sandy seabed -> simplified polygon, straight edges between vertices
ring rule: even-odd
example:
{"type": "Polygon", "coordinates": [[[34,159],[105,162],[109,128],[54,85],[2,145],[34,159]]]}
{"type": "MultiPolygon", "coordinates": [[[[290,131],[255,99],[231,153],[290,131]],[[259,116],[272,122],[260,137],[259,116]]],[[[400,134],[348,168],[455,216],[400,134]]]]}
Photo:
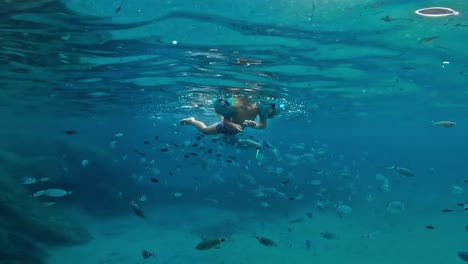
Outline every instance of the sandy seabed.
{"type": "Polygon", "coordinates": [[[467,216],[457,212],[453,214],[414,212],[406,212],[396,215],[386,213],[374,214],[355,212],[351,215],[341,218],[333,213],[315,212],[311,219],[306,216],[306,211],[297,210],[289,215],[271,212],[272,208],[261,208],[257,211],[243,212],[222,209],[218,207],[201,207],[173,206],[149,210],[146,218],[140,218],[134,215],[110,219],[106,218],[101,219],[79,214],[80,221],[88,227],[94,238],[91,242],[84,245],[54,250],[48,260],[50,264],[77,263],[115,264],[126,263],[222,263],[226,264],[269,263],[351,263],[368,264],[423,263],[427,264],[454,263],[462,263],[457,256],[457,251],[468,246],[468,235],[462,220],[467,216]],[[195,246],[201,241],[201,235],[211,238],[228,238],[220,247],[204,251],[196,250],[195,246]],[[268,237],[277,243],[277,247],[266,247],[257,241],[256,236],[268,237]],[[338,237],[334,240],[326,240],[319,233],[323,231],[333,232],[338,237]],[[154,257],[145,260],[141,255],[142,249],[154,253],[154,257]],[[435,229],[426,229],[425,225],[434,225],[435,229]],[[310,241],[310,250],[306,246],[306,240],[310,241]],[[295,218],[301,219],[296,223],[290,223],[295,218]]]}

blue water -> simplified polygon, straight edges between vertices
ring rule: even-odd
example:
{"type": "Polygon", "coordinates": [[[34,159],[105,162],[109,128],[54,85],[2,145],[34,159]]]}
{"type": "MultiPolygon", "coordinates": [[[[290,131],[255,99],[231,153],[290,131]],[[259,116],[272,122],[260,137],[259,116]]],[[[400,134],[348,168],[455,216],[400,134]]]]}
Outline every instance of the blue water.
{"type": "Polygon", "coordinates": [[[0,114],[2,122],[0,145],[0,212],[5,221],[0,221],[1,263],[275,263],[420,263],[461,263],[457,256],[458,250],[468,250],[466,213],[462,205],[467,202],[466,188],[468,92],[466,4],[447,1],[417,2],[393,1],[225,1],[75,0],[69,1],[25,0],[0,2],[1,27],[0,114]],[[179,125],[180,119],[192,116],[208,124],[219,121],[211,109],[211,98],[220,96],[247,96],[253,101],[261,100],[285,104],[285,111],[269,120],[265,130],[247,129],[237,137],[272,145],[282,154],[280,159],[268,148],[263,148],[264,161],[257,160],[255,149],[240,149],[224,143],[220,135],[204,136],[192,127],[179,125]],[[458,16],[430,18],[415,15],[414,10],[431,6],[448,6],[460,12],[458,16]],[[202,252],[195,249],[201,235],[227,239],[219,248],[202,252]],[[72,191],[72,195],[56,198],[30,197],[31,193],[49,188],[57,188],[72,191]],[[385,209],[391,201],[401,201],[406,208],[401,214],[392,214],[385,209]],[[272,238],[278,246],[270,249],[257,242],[256,235],[272,238]],[[130,203],[136,200],[146,214],[146,220],[135,215],[130,203]],[[47,181],[27,185],[21,183],[23,177],[51,178],[47,181]],[[343,216],[336,211],[339,204],[350,206],[354,212],[343,216]],[[399,175],[392,165],[409,169],[415,177],[399,175]],[[433,126],[433,122],[444,121],[457,122],[455,127],[433,126]],[[323,231],[332,232],[340,239],[328,240],[319,235],[323,231]],[[145,260],[141,255],[143,248],[157,255],[145,260]],[[378,173],[388,180],[389,189],[383,188],[378,173]],[[296,217],[302,218],[300,223],[290,223],[296,217]],[[263,197],[256,197],[259,190],[265,192],[263,197]],[[371,240],[365,239],[365,234],[373,234],[371,240]],[[43,202],[57,202],[48,207],[43,202]]]}

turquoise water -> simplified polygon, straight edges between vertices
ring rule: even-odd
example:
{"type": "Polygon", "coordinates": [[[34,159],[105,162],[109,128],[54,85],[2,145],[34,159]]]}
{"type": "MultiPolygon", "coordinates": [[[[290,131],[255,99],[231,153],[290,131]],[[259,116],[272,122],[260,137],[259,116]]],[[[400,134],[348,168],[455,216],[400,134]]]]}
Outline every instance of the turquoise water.
{"type": "Polygon", "coordinates": [[[1,1],[1,28],[0,114],[3,124],[0,133],[0,243],[0,263],[423,263],[462,263],[456,252],[468,249],[467,216],[463,206],[467,201],[467,121],[468,77],[466,40],[468,36],[467,3],[446,1],[272,1],[151,1],[79,0],[65,1],[1,1]],[[213,96],[247,97],[286,105],[281,115],[268,120],[266,130],[247,129],[236,137],[254,140],[263,146],[260,160],[255,149],[242,149],[224,142],[222,135],[206,136],[178,121],[192,116],[210,125],[219,120],[210,109],[213,96]],[[418,17],[413,11],[429,6],[446,6],[459,11],[461,15],[438,18],[418,17]],[[30,196],[34,193],[55,187],[72,193],[61,197],[30,196]],[[203,251],[195,249],[202,239],[226,239],[217,247],[203,251]],[[130,201],[135,201],[144,212],[144,219],[134,213],[130,201]],[[277,246],[267,248],[256,237],[272,239],[277,246]],[[414,176],[401,175],[393,166],[408,169],[414,176]],[[456,122],[452,128],[432,124],[440,121],[456,122]],[[38,182],[24,185],[24,177],[34,177],[38,182]],[[147,259],[142,256],[143,249],[155,254],[147,259]],[[388,208],[388,204],[403,204],[397,208],[388,208]]]}

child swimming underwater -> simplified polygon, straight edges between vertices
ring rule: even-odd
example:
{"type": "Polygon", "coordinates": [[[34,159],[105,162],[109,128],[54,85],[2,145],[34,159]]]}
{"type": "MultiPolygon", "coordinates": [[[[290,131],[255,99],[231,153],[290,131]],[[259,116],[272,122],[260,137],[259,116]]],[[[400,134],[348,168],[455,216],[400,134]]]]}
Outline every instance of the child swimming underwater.
{"type": "Polygon", "coordinates": [[[202,122],[197,120],[193,117],[182,119],[179,124],[186,125],[192,125],[205,135],[223,134],[228,135],[236,134],[243,131],[244,128],[249,127],[257,129],[262,129],[266,128],[268,118],[271,118],[279,114],[284,107],[283,104],[267,103],[253,103],[244,97],[235,98],[230,97],[228,98],[213,98],[213,103],[214,109],[220,118],[220,122],[207,126],[202,122]],[[254,121],[259,115],[259,122],[254,121]]]}

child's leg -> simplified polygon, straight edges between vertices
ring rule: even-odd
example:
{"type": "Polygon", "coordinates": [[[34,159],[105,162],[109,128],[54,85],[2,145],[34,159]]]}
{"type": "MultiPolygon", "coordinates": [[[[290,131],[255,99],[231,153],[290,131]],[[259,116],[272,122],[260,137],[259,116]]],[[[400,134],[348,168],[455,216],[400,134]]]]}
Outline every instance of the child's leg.
{"type": "Polygon", "coordinates": [[[181,120],[180,123],[182,125],[191,125],[198,129],[201,132],[206,135],[213,135],[218,133],[216,128],[217,124],[212,124],[214,125],[207,126],[202,122],[197,120],[193,117],[189,117],[191,118],[186,118],[181,120]]]}

